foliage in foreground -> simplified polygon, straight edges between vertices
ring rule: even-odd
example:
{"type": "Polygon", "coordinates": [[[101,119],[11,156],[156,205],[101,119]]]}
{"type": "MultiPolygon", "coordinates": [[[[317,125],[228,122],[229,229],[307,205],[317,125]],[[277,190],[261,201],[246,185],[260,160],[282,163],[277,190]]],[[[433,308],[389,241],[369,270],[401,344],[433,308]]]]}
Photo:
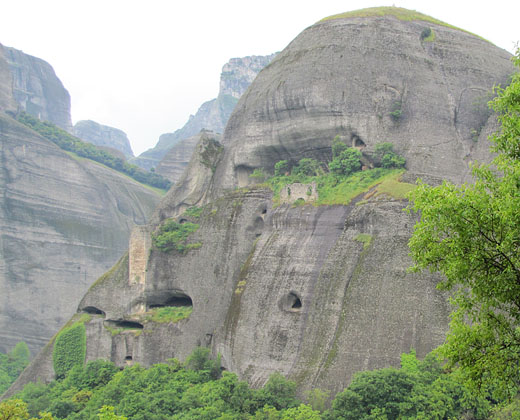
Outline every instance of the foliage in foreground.
{"type": "Polygon", "coordinates": [[[171,185],[170,181],[158,174],[145,171],[137,166],[126,162],[124,159],[114,156],[108,152],[97,147],[91,143],[85,142],[62,129],[49,122],[40,120],[22,111],[17,117],[17,120],[23,124],[29,127],[64,150],[75,153],[77,155],[103,164],[117,171],[124,173],[139,182],[159,189],[168,190],[171,185]]]}
{"type": "MultiPolygon", "coordinates": [[[[419,362],[414,352],[403,354],[400,369],[390,368],[358,373],[348,388],[335,396],[330,406],[327,392],[317,389],[306,393],[306,403],[296,397],[296,384],[279,374],[273,374],[263,388],[251,389],[246,382],[240,381],[235,374],[220,370],[220,359],[212,360],[207,348],[197,348],[183,365],[173,358],[166,364],[158,364],[146,369],[138,365],[119,370],[112,363],[100,360],[74,367],[64,379],[55,381],[46,386],[42,384],[29,384],[15,398],[21,399],[29,414],[34,416],[41,412],[50,412],[55,419],[89,419],[120,420],[124,418],[140,420],[172,419],[177,420],[211,419],[228,420],[265,420],[430,419],[469,418],[477,420],[486,418],[490,413],[491,403],[483,397],[475,396],[464,386],[458,373],[444,371],[439,362],[431,355],[419,362]]],[[[0,404],[0,420],[2,411],[10,401],[0,404]]],[[[517,409],[509,406],[503,409],[503,413],[517,409]]]]}
{"type": "Polygon", "coordinates": [[[24,342],[19,342],[11,351],[6,354],[0,352],[0,395],[4,393],[17,378],[29,363],[30,359],[30,353],[27,344],[24,342]]]}
{"type": "MultiPolygon", "coordinates": [[[[461,370],[476,389],[493,390],[497,398],[512,398],[517,395],[520,385],[520,143],[520,73],[516,73],[506,89],[496,89],[497,97],[490,103],[501,125],[501,130],[490,139],[493,145],[492,151],[498,154],[491,165],[474,165],[472,171],[475,183],[458,186],[445,182],[442,186],[432,187],[421,183],[411,196],[413,203],[409,210],[422,214],[410,242],[411,255],[415,261],[414,270],[428,269],[442,272],[446,279],[438,286],[453,293],[452,301],[455,306],[446,343],[441,348],[441,354],[449,360],[450,366],[460,366],[461,370]]],[[[520,49],[513,60],[520,67],[520,49]]]]}

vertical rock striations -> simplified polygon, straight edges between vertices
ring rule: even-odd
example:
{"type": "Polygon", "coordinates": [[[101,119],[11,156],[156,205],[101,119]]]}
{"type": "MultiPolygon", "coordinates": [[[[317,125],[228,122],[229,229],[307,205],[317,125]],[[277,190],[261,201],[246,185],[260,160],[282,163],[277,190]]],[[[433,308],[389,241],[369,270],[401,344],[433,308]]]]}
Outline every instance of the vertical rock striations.
{"type": "MultiPolygon", "coordinates": [[[[468,165],[474,158],[488,159],[485,137],[494,126],[493,119],[479,101],[488,96],[494,84],[506,82],[513,69],[509,54],[481,39],[417,13],[397,8],[379,8],[320,22],[305,30],[256,77],[233,111],[220,144],[202,138],[183,176],[164,198],[147,228],[141,230],[128,258],[100,279],[82,299],[77,312],[95,309],[100,315],[87,323],[87,360],[104,356],[121,365],[138,362],[146,365],[172,357],[185,358],[195,346],[203,345],[222,355],[223,366],[259,386],[276,370],[297,381],[300,391],[315,386],[335,392],[344,388],[356,371],[400,364],[400,353],[415,348],[420,358],[442,342],[448,326],[448,305],[444,295],[436,289],[438,275],[409,273],[408,241],[416,219],[402,210],[408,202],[394,191],[399,185],[380,191],[375,187],[347,205],[324,206],[284,204],[273,206],[273,193],[249,177],[256,168],[271,172],[278,161],[312,157],[325,163],[331,161],[331,145],[336,136],[369,156],[379,142],[391,142],[395,150],[406,157],[406,170],[401,179],[414,182],[418,175],[435,183],[444,178],[457,182],[467,179],[468,165]],[[184,251],[163,251],[141,235],[158,233],[165,222],[169,226],[190,222],[199,226],[188,238],[184,251]],[[179,304],[192,306],[191,316],[176,323],[157,324],[147,316],[155,307],[179,304]],[[139,281],[128,276],[128,261],[140,261],[139,281]],[[113,330],[123,321],[135,330],[113,330]],[[422,37],[428,27],[435,37],[422,37]],[[110,298],[117,289],[118,299],[110,298]],[[141,260],[147,254],[146,268],[141,260]]],[[[47,371],[33,364],[14,388],[31,378],[51,379],[47,371]]]]}
{"type": "Polygon", "coordinates": [[[70,114],[70,95],[56,75],[51,65],[41,59],[26,54],[16,49],[0,45],[5,59],[11,72],[13,96],[20,109],[42,120],[49,121],[62,128],[72,133],[72,124],[70,114]]]}

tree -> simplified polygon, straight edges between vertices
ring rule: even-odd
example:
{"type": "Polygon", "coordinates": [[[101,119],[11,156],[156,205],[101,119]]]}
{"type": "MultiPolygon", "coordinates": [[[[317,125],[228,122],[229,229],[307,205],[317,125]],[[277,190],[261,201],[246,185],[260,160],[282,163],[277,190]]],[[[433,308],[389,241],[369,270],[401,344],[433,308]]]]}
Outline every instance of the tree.
{"type": "Polygon", "coordinates": [[[362,167],[361,163],[361,159],[362,155],[360,151],[356,149],[352,148],[346,148],[340,152],[338,156],[333,159],[329,164],[329,168],[331,172],[335,173],[336,175],[347,176],[354,172],[359,171],[362,167]]]}
{"type": "MultiPolygon", "coordinates": [[[[491,165],[473,165],[474,183],[457,186],[446,182],[435,188],[422,183],[412,192],[410,210],[422,216],[409,243],[415,271],[426,269],[444,274],[445,278],[437,287],[452,292],[452,303],[456,306],[451,318],[449,335],[440,351],[447,359],[450,366],[459,366],[466,377],[475,388],[493,391],[496,398],[510,398],[517,394],[520,384],[519,364],[520,360],[520,73],[515,73],[509,86],[495,90],[497,96],[490,104],[501,125],[500,131],[490,138],[493,145],[491,150],[498,154],[491,165]]],[[[516,66],[520,66],[520,49],[513,59],[516,66]]]]}

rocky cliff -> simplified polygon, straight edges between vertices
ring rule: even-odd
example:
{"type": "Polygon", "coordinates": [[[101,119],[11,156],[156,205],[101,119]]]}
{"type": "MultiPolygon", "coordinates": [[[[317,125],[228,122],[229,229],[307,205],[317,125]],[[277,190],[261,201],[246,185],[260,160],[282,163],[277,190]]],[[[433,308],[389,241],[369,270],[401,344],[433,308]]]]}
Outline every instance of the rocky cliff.
{"type": "MultiPolygon", "coordinates": [[[[275,54],[266,56],[252,56],[241,58],[233,58],[223,66],[220,81],[220,89],[218,97],[202,104],[195,115],[192,115],[184,126],[173,133],[168,133],[161,135],[156,146],[146,151],[131,161],[145,169],[150,169],[157,166],[159,162],[165,155],[169,149],[179,142],[196,135],[204,128],[218,133],[222,133],[231,114],[238,100],[257,75],[259,71],[271,61],[275,54]]],[[[185,163],[185,166],[189,162],[189,156],[185,163]]],[[[193,152],[194,144],[191,141],[192,147],[193,152]]],[[[189,147],[184,144],[183,148],[189,147]]]]}
{"type": "MultiPolygon", "coordinates": [[[[39,58],[28,55],[16,49],[0,45],[0,54],[5,60],[10,71],[10,83],[13,97],[20,109],[42,120],[47,120],[72,133],[72,124],[70,114],[70,95],[56,75],[52,67],[45,61],[39,58]]],[[[3,89],[9,85],[4,85],[7,81],[2,82],[3,89]]]]}
{"type": "MultiPolygon", "coordinates": [[[[413,12],[391,7],[323,20],[305,30],[261,72],[238,103],[226,128],[221,144],[202,139],[180,181],[166,195],[149,225],[133,232],[128,255],[94,285],[79,304],[78,313],[96,314],[87,323],[87,360],[106,357],[121,365],[138,362],[146,365],[172,357],[185,358],[195,346],[203,345],[222,355],[223,366],[258,386],[276,370],[297,381],[300,390],[315,387],[337,391],[345,387],[356,371],[399,364],[400,353],[415,348],[420,358],[442,342],[447,329],[449,308],[445,298],[435,287],[439,278],[432,274],[409,274],[408,240],[416,220],[403,211],[407,201],[391,190],[379,190],[377,186],[345,205],[326,206],[274,204],[271,190],[255,185],[250,175],[255,168],[270,172],[277,161],[310,157],[330,162],[332,141],[336,136],[369,156],[378,142],[390,142],[408,161],[400,183],[414,182],[418,175],[433,183],[445,178],[458,182],[467,179],[469,161],[489,158],[485,136],[494,126],[494,120],[480,103],[488,97],[494,84],[506,82],[513,69],[508,53],[471,34],[413,12]],[[163,252],[151,238],[165,222],[192,223],[199,225],[183,251],[163,252]],[[192,306],[192,315],[176,323],[156,323],[149,314],[164,306],[192,306]],[[120,291],[117,299],[109,298],[114,290],[120,291]]],[[[16,386],[37,378],[49,380],[52,373],[50,356],[41,354],[41,370],[33,363],[16,386]]]]}
{"type": "Polygon", "coordinates": [[[217,141],[220,141],[221,135],[208,130],[203,130],[198,134],[188,138],[172,146],[156,167],[155,172],[161,175],[174,183],[180,179],[188,164],[195,148],[203,136],[209,136],[213,138],[217,141]]]}
{"type": "Polygon", "coordinates": [[[98,146],[107,147],[117,150],[123,153],[126,158],[134,157],[128,137],[122,130],[97,123],[91,120],[83,120],[76,123],[73,128],[73,134],[83,140],[98,146]]]}
{"type": "Polygon", "coordinates": [[[52,143],[8,117],[0,116],[0,260],[0,346],[4,352],[21,340],[26,341],[34,355],[74,312],[78,300],[85,292],[90,284],[113,264],[127,249],[130,229],[136,224],[143,224],[159,200],[159,196],[151,190],[110,169],[89,160],[73,158],[52,143]]]}

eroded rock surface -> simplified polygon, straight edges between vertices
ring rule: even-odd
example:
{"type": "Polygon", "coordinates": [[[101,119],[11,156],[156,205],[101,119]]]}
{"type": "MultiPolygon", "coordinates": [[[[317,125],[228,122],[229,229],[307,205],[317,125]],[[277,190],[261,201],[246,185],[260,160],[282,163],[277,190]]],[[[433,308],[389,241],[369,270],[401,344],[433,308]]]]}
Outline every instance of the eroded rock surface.
{"type": "Polygon", "coordinates": [[[62,128],[72,133],[72,124],[70,114],[70,95],[56,75],[51,65],[42,59],[28,55],[17,49],[0,45],[1,54],[7,63],[11,74],[11,82],[13,98],[20,109],[42,120],[49,121],[62,128]]]}
{"type": "MultiPolygon", "coordinates": [[[[127,260],[123,260],[94,285],[79,304],[78,312],[95,309],[101,314],[87,323],[87,359],[106,357],[121,365],[138,362],[146,365],[172,357],[185,358],[196,345],[209,346],[215,355],[220,352],[224,367],[259,386],[276,370],[297,381],[300,390],[313,387],[339,391],[347,385],[356,371],[400,364],[400,353],[415,348],[420,358],[442,342],[447,331],[449,309],[445,297],[435,288],[439,278],[428,273],[412,274],[405,271],[410,264],[407,243],[416,219],[403,211],[407,200],[372,191],[345,206],[273,205],[272,192],[255,185],[249,175],[258,167],[270,172],[280,159],[296,161],[306,156],[330,162],[332,141],[336,136],[370,155],[376,143],[389,142],[407,159],[403,181],[414,182],[419,175],[432,184],[445,178],[457,182],[468,179],[468,163],[474,159],[489,160],[485,135],[496,128],[496,122],[478,102],[489,94],[494,84],[504,82],[513,70],[508,53],[469,33],[420,20],[402,21],[390,15],[364,18],[344,18],[320,22],[305,30],[260,73],[238,104],[229,121],[220,146],[201,141],[179,183],[166,195],[147,228],[141,230],[127,260]],[[165,253],[146,242],[161,224],[172,218],[179,223],[199,223],[199,229],[188,238],[194,249],[165,253]],[[180,299],[192,303],[192,315],[176,323],[160,324],[145,318],[148,310],[180,299]],[[129,277],[129,261],[140,261],[134,250],[150,257],[129,277]],[[134,330],[110,332],[120,322],[134,322],[134,330]],[[436,34],[432,42],[420,38],[426,26],[436,34]],[[109,298],[118,289],[120,299],[109,298]],[[200,206],[195,213],[189,206],[200,206]]],[[[27,377],[49,380],[48,372],[33,364],[26,372],[27,377]]]]}
{"type": "Polygon", "coordinates": [[[121,174],[89,160],[77,160],[31,130],[8,117],[0,116],[0,291],[0,345],[3,352],[10,349],[19,341],[24,340],[34,355],[74,312],[78,301],[93,281],[114,264],[127,248],[130,230],[136,224],[144,224],[159,200],[159,196],[151,190],[121,174]]]}

